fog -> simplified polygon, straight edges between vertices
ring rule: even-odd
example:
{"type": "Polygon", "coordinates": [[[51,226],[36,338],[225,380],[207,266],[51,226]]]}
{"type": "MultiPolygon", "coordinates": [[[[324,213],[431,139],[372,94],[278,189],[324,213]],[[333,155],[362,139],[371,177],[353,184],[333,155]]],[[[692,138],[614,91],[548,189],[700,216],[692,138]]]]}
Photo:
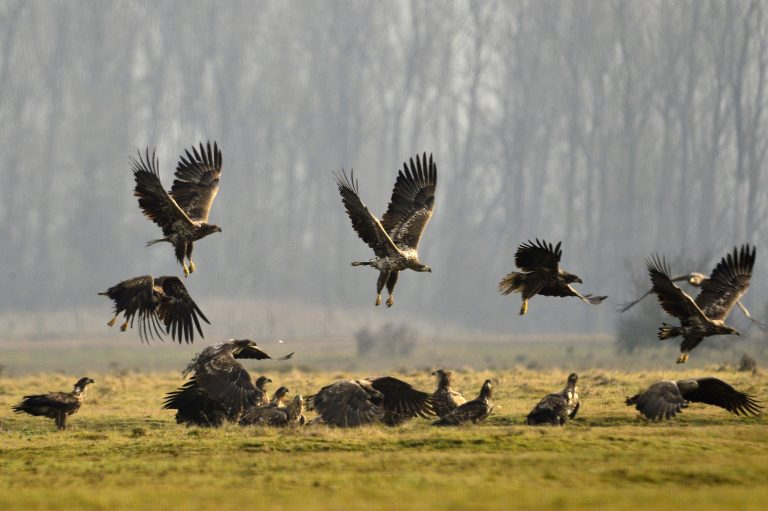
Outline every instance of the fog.
{"type": "Polygon", "coordinates": [[[138,149],[157,148],[163,184],[170,189],[178,155],[193,144],[214,139],[224,151],[221,187],[209,218],[224,230],[196,243],[194,257],[199,270],[186,280],[192,293],[222,336],[239,303],[254,329],[265,335],[347,332],[349,322],[411,321],[469,332],[502,334],[613,333],[617,322],[616,304],[631,298],[651,252],[707,263],[705,268],[673,268],[673,272],[706,271],[734,245],[749,242],[758,245],[756,276],[745,302],[758,317],[766,313],[768,262],[766,227],[768,28],[761,2],[683,1],[373,2],[355,1],[193,2],[7,1],[0,3],[0,323],[0,340],[24,331],[19,318],[78,318],[37,323],[36,335],[77,335],[104,327],[112,305],[96,293],[123,279],[144,274],[181,274],[170,245],[144,246],[161,232],[138,209],[128,160],[138,149]],[[397,172],[405,160],[421,152],[433,153],[438,167],[437,206],[418,251],[433,274],[401,273],[394,308],[374,307],[376,272],[348,265],[373,254],[354,233],[332,179],[332,170],[355,168],[363,201],[379,216],[385,210],[397,172]],[[574,299],[533,298],[527,317],[519,318],[520,296],[500,297],[497,282],[513,268],[516,245],[533,238],[564,242],[562,267],[582,277],[581,292],[610,295],[602,305],[593,307],[574,299]]]}

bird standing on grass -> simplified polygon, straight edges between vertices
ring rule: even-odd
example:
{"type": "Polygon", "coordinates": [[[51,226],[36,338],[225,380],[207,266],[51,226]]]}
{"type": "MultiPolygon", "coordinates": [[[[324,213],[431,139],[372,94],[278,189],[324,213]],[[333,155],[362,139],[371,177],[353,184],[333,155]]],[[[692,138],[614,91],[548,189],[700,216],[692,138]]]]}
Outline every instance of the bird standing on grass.
{"type": "Polygon", "coordinates": [[[591,305],[596,305],[602,302],[607,296],[582,295],[570,285],[574,283],[583,283],[580,278],[559,268],[562,253],[560,241],[555,246],[545,241],[536,239],[535,243],[530,241],[519,246],[515,255],[515,264],[523,272],[512,272],[505,276],[499,284],[500,294],[507,295],[514,292],[522,294],[522,304],[519,315],[527,314],[529,300],[536,295],[562,297],[574,296],[591,305]]]}
{"type": "Polygon", "coordinates": [[[550,394],[541,399],[527,417],[525,422],[529,425],[541,425],[545,424],[562,426],[570,419],[575,417],[580,407],[580,403],[577,386],[578,378],[576,372],[569,375],[566,386],[560,392],[550,394]]]}
{"type": "Polygon", "coordinates": [[[54,419],[57,427],[60,431],[66,429],[67,417],[76,413],[80,408],[84,400],[88,384],[93,384],[94,380],[88,377],[82,377],[75,384],[72,392],[52,392],[45,394],[24,396],[23,400],[11,409],[16,413],[26,413],[35,416],[42,416],[54,419]]]}
{"type": "Polygon", "coordinates": [[[485,380],[478,397],[459,406],[432,424],[439,426],[455,426],[469,422],[476,424],[483,421],[489,416],[493,409],[492,396],[493,388],[491,380],[485,380]]]}
{"type": "Polygon", "coordinates": [[[419,261],[417,248],[424,230],[434,211],[437,170],[431,154],[428,161],[425,152],[422,158],[411,159],[398,174],[388,209],[380,220],[370,211],[360,199],[357,182],[352,171],[348,177],[344,171],[336,175],[337,185],[348,215],[358,236],[370,246],[376,257],[365,262],[353,262],[351,266],[371,266],[379,270],[375,305],[380,305],[382,288],[386,285],[389,295],[385,305],[390,308],[394,302],[393,294],[400,270],[411,269],[418,272],[431,272],[431,268],[419,261]]]}
{"type": "Polygon", "coordinates": [[[433,409],[438,417],[442,417],[446,415],[462,404],[466,403],[466,398],[460,393],[451,388],[452,371],[442,369],[438,369],[431,374],[437,376],[438,384],[437,388],[432,396],[433,409]]]}

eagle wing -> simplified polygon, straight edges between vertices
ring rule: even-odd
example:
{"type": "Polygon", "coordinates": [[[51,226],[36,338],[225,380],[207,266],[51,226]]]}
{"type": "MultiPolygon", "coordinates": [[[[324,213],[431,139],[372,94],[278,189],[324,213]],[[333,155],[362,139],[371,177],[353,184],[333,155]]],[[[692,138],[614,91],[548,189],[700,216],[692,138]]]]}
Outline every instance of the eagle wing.
{"type": "Polygon", "coordinates": [[[646,391],[626,399],[627,406],[635,405],[636,409],[645,417],[650,420],[670,419],[680,412],[686,405],[686,401],[681,394],[679,389],[675,382],[667,381],[652,384],[646,391]]]}
{"type": "Polygon", "coordinates": [[[211,399],[203,389],[198,385],[197,380],[193,377],[177,390],[168,393],[165,397],[162,409],[177,409],[176,420],[178,424],[183,423],[209,427],[219,427],[228,419],[226,411],[222,405],[211,399]]]}
{"type": "Polygon", "coordinates": [[[352,171],[349,178],[343,170],[340,174],[336,174],[335,179],[348,215],[351,220],[354,229],[362,240],[371,247],[377,257],[385,257],[397,254],[400,250],[387,233],[381,223],[370,211],[359,198],[357,182],[352,171]]]}
{"type": "Polygon", "coordinates": [[[198,317],[210,325],[209,321],[189,295],[181,279],[174,276],[166,276],[155,279],[155,284],[162,289],[164,296],[160,301],[157,312],[158,316],[165,326],[167,333],[180,343],[184,340],[188,343],[192,343],[194,339],[193,323],[201,337],[204,337],[198,317]]]}
{"type": "Polygon", "coordinates": [[[519,246],[515,254],[515,263],[517,267],[527,272],[543,269],[553,273],[557,273],[559,269],[559,264],[562,255],[561,242],[554,246],[546,241],[536,239],[535,243],[530,241],[519,246]]]}
{"type": "Polygon", "coordinates": [[[231,413],[238,412],[255,403],[264,394],[253,383],[248,372],[233,356],[230,350],[221,350],[219,353],[198,362],[195,368],[195,378],[200,386],[211,398],[220,403],[231,413]]]}
{"type": "Polygon", "coordinates": [[[706,377],[695,380],[698,384],[695,389],[687,390],[681,395],[687,400],[691,402],[699,402],[724,408],[728,411],[737,415],[752,415],[756,416],[761,414],[762,408],[758,402],[750,396],[736,390],[729,384],[715,377],[706,377]]]}
{"type": "Polygon", "coordinates": [[[477,422],[485,418],[489,412],[489,405],[480,400],[471,400],[459,406],[446,415],[437,420],[433,424],[438,426],[453,425],[458,425],[467,422],[477,422]]]}
{"type": "Polygon", "coordinates": [[[150,159],[147,148],[146,153],[146,159],[139,153],[139,160],[131,158],[131,164],[136,184],[133,194],[138,197],[139,204],[145,215],[161,227],[164,235],[169,236],[181,225],[190,227],[194,225],[192,221],[174,199],[163,187],[159,177],[158,161],[154,153],[150,159]]]}
{"type": "Polygon", "coordinates": [[[646,262],[652,284],[652,291],[656,294],[663,309],[672,316],[677,318],[683,322],[687,321],[689,317],[697,316],[702,320],[707,321],[706,317],[700,308],[692,298],[673,283],[670,277],[669,269],[665,260],[656,255],[646,262]]]}
{"type": "Polygon", "coordinates": [[[560,281],[558,285],[545,285],[536,293],[543,296],[562,297],[567,297],[574,296],[590,304],[595,305],[602,303],[608,296],[595,296],[591,294],[582,295],[568,283],[567,285],[564,281],[560,281]]]}
{"type": "Polygon", "coordinates": [[[315,409],[325,422],[340,427],[351,427],[374,423],[380,421],[384,415],[383,407],[372,402],[368,393],[364,388],[354,381],[342,380],[323,387],[316,395],[306,397],[307,410],[315,409]]]}
{"type": "Polygon", "coordinates": [[[736,246],[732,253],[722,258],[712,272],[709,278],[701,284],[701,291],[696,299],[696,303],[708,318],[718,320],[725,320],[733,307],[746,292],[749,286],[756,255],[756,249],[747,245],[743,245],[740,250],[736,246]]]}
{"type": "Polygon", "coordinates": [[[80,406],[80,402],[72,393],[62,392],[51,392],[46,394],[25,396],[19,404],[12,407],[14,413],[26,413],[37,416],[45,416],[55,418],[59,411],[65,411],[70,414],[77,410],[80,406]]]}
{"type": "Polygon", "coordinates": [[[156,313],[156,304],[154,300],[153,278],[150,274],[123,281],[100,294],[109,297],[114,303],[114,309],[116,314],[124,312],[126,320],[130,321],[131,327],[138,316],[140,339],[144,342],[148,342],[156,336],[162,340],[161,326],[156,313]]]}
{"type": "Polygon", "coordinates": [[[212,149],[209,141],[205,147],[201,141],[198,151],[193,145],[192,152],[185,150],[186,155],[181,155],[176,169],[174,182],[171,191],[171,196],[193,221],[207,222],[212,204],[218,192],[222,165],[222,154],[215,141],[212,149]]]}
{"type": "Polygon", "coordinates": [[[426,418],[435,414],[432,405],[432,395],[418,390],[408,383],[390,376],[369,379],[373,387],[384,395],[383,406],[385,411],[384,422],[389,425],[396,425],[408,419],[418,417],[426,418]]]}
{"type": "Polygon", "coordinates": [[[435,203],[435,193],[437,181],[437,170],[431,154],[428,161],[425,152],[420,160],[417,155],[415,163],[412,158],[409,165],[404,162],[404,168],[398,174],[388,208],[381,220],[382,226],[398,246],[416,249],[426,226],[433,215],[435,203]]]}
{"type": "Polygon", "coordinates": [[[539,425],[543,424],[560,425],[566,422],[568,416],[567,409],[567,400],[558,394],[549,394],[540,400],[526,417],[526,423],[529,425],[539,425]]]}

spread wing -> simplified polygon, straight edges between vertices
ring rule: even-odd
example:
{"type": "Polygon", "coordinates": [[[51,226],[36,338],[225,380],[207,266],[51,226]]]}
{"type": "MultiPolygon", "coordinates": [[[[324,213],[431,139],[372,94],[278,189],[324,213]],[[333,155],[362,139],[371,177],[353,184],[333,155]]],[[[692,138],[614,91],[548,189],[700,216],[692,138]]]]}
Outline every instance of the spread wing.
{"type": "Polygon", "coordinates": [[[536,239],[535,243],[530,241],[519,246],[515,255],[515,265],[524,271],[533,271],[543,269],[555,273],[559,271],[559,264],[562,255],[561,242],[554,246],[546,241],[536,239]]]}
{"type": "Polygon", "coordinates": [[[161,326],[156,313],[156,305],[153,293],[153,278],[150,274],[126,280],[119,283],[100,294],[108,297],[113,301],[115,314],[124,313],[125,319],[130,322],[132,328],[135,320],[138,316],[139,334],[142,342],[148,342],[156,336],[162,340],[161,326]]]}
{"type": "Polygon", "coordinates": [[[396,254],[400,251],[379,221],[361,201],[358,194],[358,187],[352,171],[349,178],[343,170],[340,174],[335,174],[335,179],[345,207],[354,229],[362,240],[371,247],[377,257],[386,257],[396,254]]]}
{"type": "Polygon", "coordinates": [[[680,412],[686,405],[686,401],[681,394],[676,383],[669,381],[664,381],[652,385],[643,393],[627,398],[626,403],[628,406],[635,405],[636,409],[645,417],[650,420],[670,419],[680,412]]]}
{"type": "Polygon", "coordinates": [[[741,248],[735,247],[732,253],[721,259],[708,279],[702,283],[700,292],[696,299],[697,304],[708,318],[713,319],[725,320],[733,307],[746,292],[749,286],[756,255],[756,248],[744,244],[741,248]]]}
{"type": "Polygon", "coordinates": [[[200,426],[215,427],[221,426],[228,418],[226,411],[223,406],[210,398],[205,391],[201,389],[195,378],[191,378],[180,388],[165,395],[162,409],[177,409],[176,419],[177,423],[195,424],[200,426]]]}
{"type": "Polygon", "coordinates": [[[697,316],[706,322],[706,317],[691,297],[672,282],[669,269],[665,260],[656,255],[646,261],[647,266],[652,283],[652,290],[657,296],[662,307],[668,314],[681,320],[686,321],[693,316],[697,316]]]}
{"type": "Polygon", "coordinates": [[[195,368],[195,378],[200,386],[211,398],[220,403],[231,413],[242,410],[254,404],[264,394],[252,382],[249,374],[241,364],[235,360],[230,351],[224,350],[213,356],[199,362],[195,368]]]}
{"type": "Polygon", "coordinates": [[[409,165],[404,162],[404,168],[398,174],[389,205],[381,221],[382,226],[398,246],[416,249],[425,228],[432,216],[435,204],[435,194],[437,179],[437,170],[431,154],[428,161],[425,152],[420,160],[417,155],[415,163],[412,158],[409,165]]]}
{"type": "Polygon", "coordinates": [[[425,418],[435,414],[432,407],[432,395],[415,389],[408,383],[390,376],[369,379],[373,387],[384,395],[383,406],[385,411],[384,422],[389,425],[396,425],[410,418],[419,417],[425,418]]]}
{"type": "Polygon", "coordinates": [[[342,380],[324,387],[315,395],[307,397],[306,403],[309,410],[315,409],[321,417],[324,422],[340,427],[351,427],[374,423],[380,421],[384,415],[383,407],[372,402],[367,392],[358,383],[348,380],[342,380]]]}
{"type": "Polygon", "coordinates": [[[132,158],[131,163],[132,169],[136,183],[133,194],[138,197],[139,204],[145,215],[161,227],[165,237],[171,234],[177,229],[176,224],[182,224],[188,226],[193,226],[192,222],[176,201],[165,191],[159,178],[158,161],[154,153],[150,159],[147,148],[145,155],[146,159],[139,153],[139,160],[132,158]]]}
{"type": "Polygon", "coordinates": [[[697,379],[698,386],[691,390],[687,390],[683,393],[683,397],[687,400],[693,402],[699,402],[724,408],[728,411],[737,415],[752,415],[756,416],[761,414],[762,408],[758,401],[747,395],[736,390],[729,384],[717,378],[711,377],[707,377],[697,379]]]}
{"type": "Polygon", "coordinates": [[[563,281],[559,281],[559,285],[545,285],[536,293],[543,296],[564,297],[568,297],[573,296],[578,298],[589,304],[596,305],[602,303],[608,296],[595,296],[591,294],[582,295],[569,284],[567,284],[563,281]]]}
{"type": "Polygon", "coordinates": [[[180,157],[175,174],[175,178],[171,191],[171,196],[192,220],[207,222],[212,204],[218,192],[222,165],[222,154],[215,141],[212,149],[209,141],[205,147],[201,141],[199,151],[193,146],[192,153],[188,150],[180,157]]]}
{"type": "Polygon", "coordinates": [[[177,277],[171,276],[166,276],[155,279],[155,284],[162,289],[163,295],[158,307],[157,315],[165,326],[166,332],[180,344],[183,340],[191,344],[194,340],[193,322],[200,337],[204,337],[198,317],[210,324],[208,320],[190,296],[181,280],[177,277]]]}
{"type": "Polygon", "coordinates": [[[238,353],[234,358],[241,359],[251,359],[262,360],[269,359],[273,360],[282,361],[287,360],[293,357],[294,353],[293,351],[287,355],[280,357],[273,357],[265,352],[260,348],[256,346],[249,346],[238,353]]]}

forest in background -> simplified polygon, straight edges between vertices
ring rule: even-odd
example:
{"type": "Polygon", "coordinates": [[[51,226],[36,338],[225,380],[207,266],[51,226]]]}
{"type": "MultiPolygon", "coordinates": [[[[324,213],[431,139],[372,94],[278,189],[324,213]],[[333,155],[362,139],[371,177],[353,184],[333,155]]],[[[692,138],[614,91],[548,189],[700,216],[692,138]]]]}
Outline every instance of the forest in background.
{"type": "MultiPolygon", "coordinates": [[[[481,332],[538,333],[592,333],[616,330],[616,304],[632,298],[647,255],[657,251],[679,260],[705,261],[706,267],[672,269],[708,271],[733,245],[750,242],[758,246],[756,276],[746,302],[758,316],[767,314],[768,244],[765,237],[766,193],[768,26],[761,2],[681,1],[362,2],[353,0],[321,2],[123,2],[9,1],[0,3],[0,180],[0,311],[5,323],[34,313],[82,317],[65,328],[75,334],[108,318],[109,304],[95,293],[125,278],[145,274],[180,274],[169,246],[144,247],[160,230],[138,212],[128,160],[139,149],[157,147],[164,184],[169,188],[179,153],[202,140],[216,140],[225,154],[221,188],[210,218],[224,230],[196,244],[197,271],[187,282],[198,303],[288,303],[325,309],[331,329],[350,334],[343,311],[354,310],[358,322],[411,318],[481,332]],[[403,273],[392,311],[373,307],[376,273],[350,267],[348,262],[370,257],[370,250],[354,235],[332,180],[331,170],[354,167],[364,202],[381,215],[402,161],[423,151],[435,154],[439,175],[436,211],[418,250],[433,274],[403,273]],[[533,299],[528,317],[518,319],[519,297],[499,297],[496,284],[512,267],[517,244],[536,237],[564,243],[563,267],[583,277],[582,291],[611,296],[601,307],[590,307],[575,300],[533,299]]],[[[288,320],[276,313],[274,331],[288,320]]],[[[210,319],[226,323],[226,313],[210,319]]],[[[657,309],[652,325],[664,315],[657,309]]]]}

